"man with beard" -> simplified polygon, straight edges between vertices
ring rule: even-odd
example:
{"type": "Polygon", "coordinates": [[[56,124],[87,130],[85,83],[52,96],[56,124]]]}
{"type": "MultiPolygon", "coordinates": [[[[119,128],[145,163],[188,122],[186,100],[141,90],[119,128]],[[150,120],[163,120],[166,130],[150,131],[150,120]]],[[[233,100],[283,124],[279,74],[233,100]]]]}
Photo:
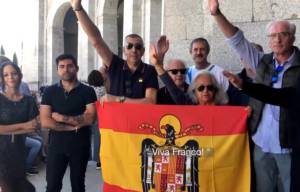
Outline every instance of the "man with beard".
{"type": "Polygon", "coordinates": [[[80,192],[85,191],[85,174],[90,152],[90,125],[92,125],[95,119],[96,110],[94,103],[96,100],[96,95],[93,89],[79,82],[77,79],[78,66],[76,60],[72,55],[62,54],[56,58],[57,72],[60,79],[58,83],[48,87],[44,92],[41,103],[40,112],[42,128],[43,127],[51,129],[49,135],[50,140],[47,163],[46,178],[47,183],[46,192],[57,192],[61,191],[62,185],[62,180],[68,164],[70,168],[70,176],[72,191],[80,192]]]}
{"type": "Polygon", "coordinates": [[[224,91],[227,91],[229,84],[227,79],[223,76],[222,71],[223,73],[223,68],[215,64],[213,64],[207,61],[207,58],[210,51],[210,46],[208,42],[205,38],[200,37],[193,40],[190,45],[190,53],[195,64],[195,65],[192,66],[188,68],[188,71],[186,77],[186,81],[189,85],[197,75],[198,74],[203,71],[207,71],[214,75],[218,82],[220,84],[224,91]]]}

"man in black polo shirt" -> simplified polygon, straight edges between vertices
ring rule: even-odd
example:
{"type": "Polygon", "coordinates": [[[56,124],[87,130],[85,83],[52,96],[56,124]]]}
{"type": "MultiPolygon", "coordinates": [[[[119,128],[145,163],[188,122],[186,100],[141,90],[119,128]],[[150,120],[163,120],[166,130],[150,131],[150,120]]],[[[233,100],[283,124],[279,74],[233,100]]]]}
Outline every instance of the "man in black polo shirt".
{"type": "Polygon", "coordinates": [[[157,75],[153,66],[143,63],[141,59],[145,50],[142,38],[136,34],[131,34],[125,37],[126,43],[124,49],[124,53],[126,56],[126,61],[113,54],[103,39],[100,32],[93,22],[90,19],[81,5],[81,0],[70,0],[72,7],[83,29],[86,33],[97,52],[102,59],[103,63],[108,69],[110,84],[110,89],[106,95],[101,99],[104,101],[131,102],[129,103],[155,103],[158,86],[157,75]]]}
{"type": "Polygon", "coordinates": [[[47,163],[46,177],[47,183],[47,192],[57,192],[61,191],[62,185],[62,180],[68,164],[70,168],[70,175],[72,190],[74,192],[85,192],[85,186],[84,182],[86,169],[89,157],[90,147],[90,128],[95,118],[96,109],[94,103],[96,100],[96,95],[93,89],[81,83],[77,79],[78,66],[75,58],[71,55],[67,55],[63,54],[56,58],[57,72],[60,78],[60,82],[45,89],[42,99],[40,110],[41,121],[42,127],[49,128],[50,130],[50,139],[47,163]]]}

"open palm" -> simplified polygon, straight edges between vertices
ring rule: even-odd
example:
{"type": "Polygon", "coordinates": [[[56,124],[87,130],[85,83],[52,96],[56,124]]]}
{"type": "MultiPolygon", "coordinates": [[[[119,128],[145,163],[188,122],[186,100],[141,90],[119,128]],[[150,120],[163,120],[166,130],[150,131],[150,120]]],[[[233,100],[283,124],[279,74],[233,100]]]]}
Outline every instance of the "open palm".
{"type": "Polygon", "coordinates": [[[208,6],[211,13],[213,15],[217,13],[219,8],[219,4],[218,0],[209,0],[208,2],[208,6]]]}

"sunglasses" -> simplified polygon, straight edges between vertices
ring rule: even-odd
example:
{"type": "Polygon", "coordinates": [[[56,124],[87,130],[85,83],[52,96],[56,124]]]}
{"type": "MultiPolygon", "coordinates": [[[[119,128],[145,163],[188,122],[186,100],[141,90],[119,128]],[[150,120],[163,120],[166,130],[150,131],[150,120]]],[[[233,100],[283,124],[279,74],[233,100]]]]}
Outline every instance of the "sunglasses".
{"type": "Polygon", "coordinates": [[[271,81],[272,83],[276,83],[277,82],[279,77],[278,78],[279,73],[283,71],[284,67],[282,65],[278,65],[275,69],[274,74],[272,76],[271,81]]]}
{"type": "Polygon", "coordinates": [[[187,71],[187,69],[172,69],[167,71],[170,72],[174,75],[177,75],[179,72],[181,75],[185,75],[187,71]]]}
{"type": "Polygon", "coordinates": [[[203,92],[205,89],[206,87],[207,90],[212,92],[216,90],[215,86],[213,85],[200,85],[197,89],[199,92],[203,92]]]}
{"type": "Polygon", "coordinates": [[[129,43],[126,45],[126,49],[130,50],[131,49],[134,47],[136,50],[142,50],[144,48],[142,44],[135,44],[129,43]]]}

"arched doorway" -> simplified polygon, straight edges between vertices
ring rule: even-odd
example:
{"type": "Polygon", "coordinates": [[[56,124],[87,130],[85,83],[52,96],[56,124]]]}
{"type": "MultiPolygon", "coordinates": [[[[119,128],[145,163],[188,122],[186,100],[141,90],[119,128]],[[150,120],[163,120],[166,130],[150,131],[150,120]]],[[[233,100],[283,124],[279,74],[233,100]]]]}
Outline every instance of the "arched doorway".
{"type": "Polygon", "coordinates": [[[71,7],[69,8],[64,18],[63,26],[63,30],[64,48],[64,53],[68,54],[72,54],[75,58],[78,58],[78,28],[77,19],[75,14],[71,7]]]}

